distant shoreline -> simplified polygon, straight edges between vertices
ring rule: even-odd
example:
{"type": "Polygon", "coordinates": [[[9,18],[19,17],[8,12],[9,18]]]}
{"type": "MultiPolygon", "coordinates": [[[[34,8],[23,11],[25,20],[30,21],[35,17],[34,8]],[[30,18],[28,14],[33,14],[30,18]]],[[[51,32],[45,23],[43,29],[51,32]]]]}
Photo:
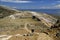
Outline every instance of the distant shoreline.
{"type": "Polygon", "coordinates": [[[18,9],[16,10],[25,11],[32,11],[36,12],[45,13],[57,16],[60,16],[60,9],[18,9]]]}

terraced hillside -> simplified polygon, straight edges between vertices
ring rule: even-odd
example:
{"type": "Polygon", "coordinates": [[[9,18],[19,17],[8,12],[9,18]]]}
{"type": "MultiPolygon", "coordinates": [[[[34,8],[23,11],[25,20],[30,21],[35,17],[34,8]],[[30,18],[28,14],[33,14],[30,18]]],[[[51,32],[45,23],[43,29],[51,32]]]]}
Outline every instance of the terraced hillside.
{"type": "MultiPolygon", "coordinates": [[[[54,28],[50,28],[45,25],[43,25],[45,24],[40,21],[42,20],[34,19],[31,13],[27,11],[18,11],[18,12],[14,10],[3,8],[5,7],[0,7],[0,17],[1,15],[0,20],[0,40],[59,40],[60,39],[60,22],[56,25],[59,25],[58,27],[54,28]]],[[[58,17],[55,18],[60,19],[58,17]]]]}

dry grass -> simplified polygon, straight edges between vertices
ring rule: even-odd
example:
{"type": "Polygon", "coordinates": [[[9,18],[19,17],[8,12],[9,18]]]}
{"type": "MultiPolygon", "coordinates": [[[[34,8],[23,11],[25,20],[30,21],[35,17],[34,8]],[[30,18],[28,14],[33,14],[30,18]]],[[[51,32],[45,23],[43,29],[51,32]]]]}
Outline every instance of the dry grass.
{"type": "Polygon", "coordinates": [[[22,37],[15,37],[15,36],[13,36],[11,39],[8,40],[24,40],[27,39],[27,40],[37,40],[37,37],[41,37],[42,36],[42,38],[41,39],[38,39],[38,40],[41,40],[42,39],[43,40],[43,36],[45,38],[44,40],[46,39],[46,40],[49,40],[50,39],[50,40],[53,40],[51,38],[53,38],[54,40],[59,40],[60,38],[58,38],[55,36],[57,32],[59,31],[58,28],[54,29],[47,30],[48,28],[42,22],[33,19],[31,18],[12,19],[8,17],[5,17],[6,18],[0,19],[0,34],[2,34],[2,35],[5,34],[5,35],[8,34],[8,35],[15,35],[15,34],[28,34],[29,32],[26,31],[24,28],[25,27],[25,23],[27,23],[32,24],[27,26],[29,30],[34,29],[35,32],[41,33],[41,32],[47,32],[49,36],[51,36],[48,38],[48,36],[46,35],[45,34],[43,35],[43,34],[42,35],[40,34],[40,36],[33,35],[33,36],[22,36],[22,37]],[[32,27],[31,25],[33,25],[32,27]],[[52,37],[50,38],[50,37],[52,37]],[[45,35],[45,36],[44,35],[45,35]],[[47,36],[47,37],[46,36],[47,36]],[[46,37],[46,38],[45,37],[46,37]],[[48,39],[47,38],[48,38],[48,39]]]}
{"type": "MultiPolygon", "coordinates": [[[[16,31],[16,33],[18,33],[21,32],[20,29],[23,29],[25,25],[25,23],[33,23],[34,25],[35,23],[39,23],[38,21],[32,19],[32,18],[26,18],[26,19],[11,19],[7,17],[0,20],[0,31],[1,33],[0,34],[4,34],[4,33],[6,34],[7,33],[9,32],[10,34],[13,34],[15,30],[16,31]],[[12,31],[12,30],[14,30],[12,31]],[[19,32],[18,31],[19,30],[19,32]],[[10,32],[11,31],[11,33],[10,32]],[[13,33],[12,33],[13,32],[13,33]]],[[[23,31],[23,30],[22,30],[23,31]]]]}
{"type": "Polygon", "coordinates": [[[32,35],[34,36],[14,36],[8,40],[37,40],[38,35],[36,34],[32,35]]]}

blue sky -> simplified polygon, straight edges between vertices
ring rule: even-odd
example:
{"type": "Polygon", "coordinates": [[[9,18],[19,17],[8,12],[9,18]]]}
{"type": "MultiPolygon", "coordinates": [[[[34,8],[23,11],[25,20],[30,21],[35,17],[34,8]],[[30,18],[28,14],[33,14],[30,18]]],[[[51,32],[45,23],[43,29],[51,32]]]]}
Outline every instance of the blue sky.
{"type": "Polygon", "coordinates": [[[0,0],[0,5],[2,5],[14,8],[23,9],[60,9],[60,0],[0,0]]]}

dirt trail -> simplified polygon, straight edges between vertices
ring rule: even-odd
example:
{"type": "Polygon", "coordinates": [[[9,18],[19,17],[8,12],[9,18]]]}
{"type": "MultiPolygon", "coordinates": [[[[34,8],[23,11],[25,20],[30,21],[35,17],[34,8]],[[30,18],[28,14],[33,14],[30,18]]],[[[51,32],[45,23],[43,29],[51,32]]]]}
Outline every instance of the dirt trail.
{"type": "Polygon", "coordinates": [[[15,34],[17,35],[0,35],[0,40],[9,40],[11,37],[16,36],[24,36],[20,34],[15,34]]]}
{"type": "Polygon", "coordinates": [[[30,23],[25,23],[25,27],[26,31],[30,32],[31,34],[31,31],[27,28],[27,24],[28,24],[30,23]]]}
{"type": "MultiPolygon", "coordinates": [[[[26,25],[30,23],[25,23],[25,28],[23,29],[27,29],[25,30],[31,33],[32,33],[31,30],[30,30],[26,27],[28,26],[26,25]]],[[[34,34],[38,34],[40,33],[34,32],[34,34]]]]}
{"type": "Polygon", "coordinates": [[[11,38],[12,36],[13,35],[7,36],[9,35],[1,35],[0,38],[0,40],[7,40],[11,38]]]}

